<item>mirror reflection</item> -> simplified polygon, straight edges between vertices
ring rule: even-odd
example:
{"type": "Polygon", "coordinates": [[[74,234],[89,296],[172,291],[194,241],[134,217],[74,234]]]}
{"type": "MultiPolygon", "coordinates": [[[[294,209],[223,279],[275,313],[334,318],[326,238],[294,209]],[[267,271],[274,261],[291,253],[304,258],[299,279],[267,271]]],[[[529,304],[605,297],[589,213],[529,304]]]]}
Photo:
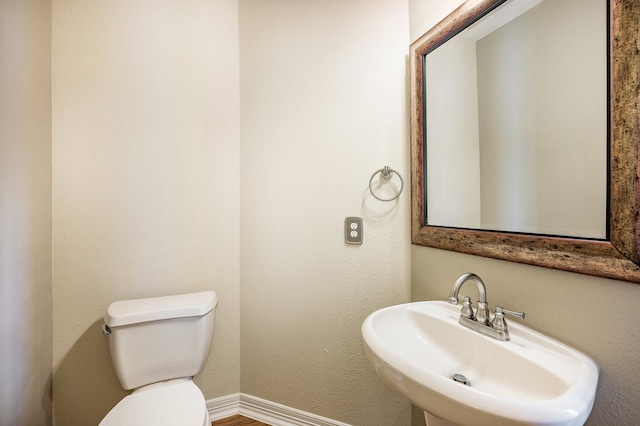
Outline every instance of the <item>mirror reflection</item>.
{"type": "Polygon", "coordinates": [[[426,103],[425,130],[426,145],[425,154],[426,221],[429,225],[598,239],[607,239],[607,205],[607,122],[607,2],[600,0],[513,0],[507,2],[473,25],[425,55],[424,94],[426,103]]]}

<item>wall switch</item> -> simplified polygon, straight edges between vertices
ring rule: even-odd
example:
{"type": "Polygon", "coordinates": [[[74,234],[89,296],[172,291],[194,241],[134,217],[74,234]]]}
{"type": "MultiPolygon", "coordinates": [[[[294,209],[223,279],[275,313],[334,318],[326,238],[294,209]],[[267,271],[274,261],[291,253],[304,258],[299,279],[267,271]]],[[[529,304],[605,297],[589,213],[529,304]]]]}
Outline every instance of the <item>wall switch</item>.
{"type": "Polygon", "coordinates": [[[363,223],[362,218],[358,217],[345,217],[345,242],[348,244],[360,245],[363,241],[363,223]]]}

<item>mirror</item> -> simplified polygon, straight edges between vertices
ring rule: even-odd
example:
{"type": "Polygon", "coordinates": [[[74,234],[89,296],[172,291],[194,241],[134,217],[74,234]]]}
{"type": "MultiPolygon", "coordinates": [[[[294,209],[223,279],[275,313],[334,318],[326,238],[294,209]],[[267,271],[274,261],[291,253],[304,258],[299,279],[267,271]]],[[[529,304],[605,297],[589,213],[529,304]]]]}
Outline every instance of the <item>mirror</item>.
{"type": "MultiPolygon", "coordinates": [[[[585,155],[575,153],[565,157],[575,161],[582,176],[566,175],[552,186],[564,187],[568,180],[578,180],[578,188],[597,187],[602,189],[579,195],[578,201],[590,200],[581,208],[596,226],[568,228],[577,221],[566,212],[543,213],[537,216],[563,216],[559,224],[537,221],[525,224],[485,220],[489,225],[483,225],[482,217],[490,216],[482,208],[499,206],[495,197],[484,199],[479,194],[491,191],[477,188],[485,178],[477,163],[494,164],[496,155],[487,155],[491,150],[500,154],[515,150],[526,136],[510,136],[491,148],[478,148],[479,129],[495,118],[504,118],[506,111],[491,115],[481,110],[475,112],[477,124],[466,149],[460,148],[452,135],[456,128],[438,128],[444,119],[437,120],[437,111],[448,109],[441,103],[467,84],[459,69],[449,61],[449,81],[443,95],[431,96],[438,84],[431,86],[430,76],[437,75],[437,64],[431,63],[430,52],[443,52],[459,41],[458,35],[468,28],[479,32],[479,19],[502,10],[511,3],[530,5],[518,13],[510,13],[509,24],[526,17],[526,9],[540,10],[539,0],[478,0],[466,2],[410,46],[411,79],[412,243],[420,245],[621,280],[640,282],[639,254],[640,226],[638,219],[638,143],[640,120],[637,107],[640,95],[638,55],[636,48],[639,41],[640,5],[630,0],[613,0],[603,3],[609,16],[609,27],[607,32],[606,19],[602,19],[603,29],[595,31],[609,36],[604,49],[592,40],[587,48],[605,57],[595,63],[600,77],[609,75],[608,85],[591,84],[589,96],[602,103],[584,102],[605,114],[591,131],[601,142],[590,143],[599,154],[585,155]],[[453,167],[466,156],[474,159],[463,168],[472,170],[476,185],[471,196],[446,189],[453,178],[444,176],[444,184],[431,175],[433,167],[424,159],[436,156],[429,145],[439,130],[444,136],[442,145],[456,155],[439,159],[444,169],[453,167]],[[465,211],[473,218],[467,223],[456,217],[458,207],[474,197],[479,200],[465,211]],[[593,185],[584,183],[585,170],[595,168],[599,181],[593,185]],[[454,208],[438,203],[441,198],[448,202],[457,198],[461,202],[454,208]],[[430,122],[431,114],[435,114],[435,123],[430,122]]],[[[579,92],[564,100],[555,114],[555,126],[564,129],[559,137],[545,133],[549,125],[527,129],[539,145],[555,140],[568,139],[579,146],[584,134],[581,129],[562,127],[570,121],[579,92]]],[[[512,192],[516,198],[507,198],[507,219],[513,219],[519,212],[532,208],[525,203],[535,197],[519,188],[512,192]]],[[[466,127],[459,124],[464,108],[459,106],[447,114],[459,128],[466,127]]],[[[522,97],[512,101],[529,106],[527,95],[536,94],[547,89],[525,90],[522,97]]],[[[555,20],[570,22],[572,17],[556,12],[555,20]]],[[[516,116],[506,122],[525,121],[530,128],[535,122],[516,116]]],[[[558,56],[571,56],[574,52],[565,47],[558,56]]],[[[475,92],[482,98],[485,89],[476,88],[462,96],[475,92]]],[[[500,72],[494,68],[487,68],[489,77],[500,72]]],[[[475,52],[471,55],[479,62],[487,62],[475,52]]],[[[510,182],[515,178],[502,176],[497,181],[510,182]]],[[[500,139],[490,129],[488,140],[500,139]]],[[[597,117],[583,111],[578,116],[597,117]]],[[[595,118],[582,127],[594,126],[595,118]]],[[[569,212],[576,212],[579,207],[572,206],[569,212]]],[[[556,5],[564,2],[546,0],[556,5]]],[[[549,58],[555,67],[556,59],[549,58]]],[[[582,45],[572,50],[581,51],[582,45]]],[[[497,88],[505,92],[516,91],[497,88]]]]}
{"type": "Polygon", "coordinates": [[[606,3],[602,0],[517,0],[508,1],[424,56],[425,122],[426,218],[429,225],[600,239],[606,239],[607,161],[607,94],[606,3]]]}

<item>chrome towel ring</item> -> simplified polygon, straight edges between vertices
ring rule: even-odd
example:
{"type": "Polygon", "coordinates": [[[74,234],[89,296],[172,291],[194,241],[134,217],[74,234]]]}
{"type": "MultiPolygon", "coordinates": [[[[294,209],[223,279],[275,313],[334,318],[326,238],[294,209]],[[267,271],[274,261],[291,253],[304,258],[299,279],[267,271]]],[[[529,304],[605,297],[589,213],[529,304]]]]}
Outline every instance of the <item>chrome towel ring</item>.
{"type": "Polygon", "coordinates": [[[380,169],[373,173],[369,181],[369,189],[372,195],[378,200],[387,202],[392,201],[398,198],[402,192],[404,188],[404,181],[402,177],[399,173],[392,169],[386,166],[382,169],[380,169]],[[372,187],[372,183],[374,178],[379,173],[382,179],[390,180],[393,176],[393,174],[397,175],[400,180],[401,185],[399,190],[396,195],[390,198],[382,198],[376,195],[372,187]]]}

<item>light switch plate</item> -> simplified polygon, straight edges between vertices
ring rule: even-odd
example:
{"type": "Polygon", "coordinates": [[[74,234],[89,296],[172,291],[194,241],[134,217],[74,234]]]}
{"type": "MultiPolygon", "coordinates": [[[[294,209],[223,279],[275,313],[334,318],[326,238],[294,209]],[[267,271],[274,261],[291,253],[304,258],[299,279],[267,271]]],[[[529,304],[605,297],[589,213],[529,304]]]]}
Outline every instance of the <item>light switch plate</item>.
{"type": "Polygon", "coordinates": [[[344,231],[345,237],[345,242],[348,244],[360,245],[363,241],[363,223],[362,218],[358,217],[345,217],[345,227],[344,231]]]}

